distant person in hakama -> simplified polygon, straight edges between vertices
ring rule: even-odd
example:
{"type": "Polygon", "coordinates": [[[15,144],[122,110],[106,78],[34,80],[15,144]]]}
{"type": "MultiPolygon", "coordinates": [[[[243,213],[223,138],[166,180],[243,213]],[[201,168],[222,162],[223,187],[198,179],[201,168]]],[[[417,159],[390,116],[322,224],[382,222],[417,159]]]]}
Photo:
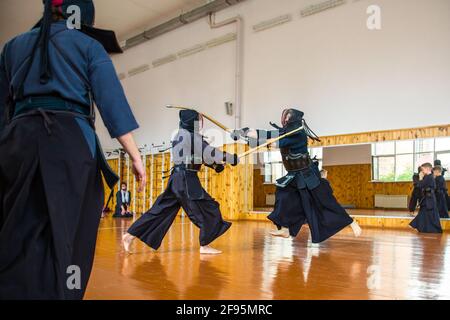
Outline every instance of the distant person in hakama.
{"type": "MultiPolygon", "coordinates": [[[[441,160],[438,159],[434,161],[434,166],[437,167],[441,167],[442,169],[442,171],[441,176],[444,177],[444,181],[445,179],[446,174],[448,171],[448,169],[442,166],[442,164],[441,160]]],[[[445,183],[445,189],[447,189],[446,193],[445,191],[445,196],[447,203],[447,208],[450,209],[450,196],[448,192],[448,189],[445,183]]]]}
{"type": "Polygon", "coordinates": [[[432,172],[433,167],[431,163],[426,163],[421,166],[422,170],[420,174],[420,179],[418,185],[422,191],[422,197],[420,201],[420,209],[418,214],[409,225],[422,233],[442,233],[442,230],[440,222],[439,210],[438,210],[435,192],[436,188],[436,182],[432,172]]]}
{"type": "Polygon", "coordinates": [[[448,195],[448,192],[445,179],[442,175],[442,167],[438,166],[437,166],[433,168],[433,174],[435,178],[436,184],[436,197],[437,205],[439,212],[440,218],[449,218],[446,195],[448,195]]]}
{"type": "Polygon", "coordinates": [[[421,171],[421,167],[419,167],[417,173],[414,173],[413,178],[413,191],[412,191],[408,207],[410,212],[414,213],[420,200],[422,196],[422,192],[420,187],[418,187],[419,180],[419,175],[421,171]]]}
{"type": "Polygon", "coordinates": [[[126,188],[128,188],[126,183],[121,183],[121,189],[117,192],[116,197],[116,205],[115,212],[113,216],[115,218],[128,218],[133,217],[133,215],[130,211],[131,203],[131,192],[126,188]]]}

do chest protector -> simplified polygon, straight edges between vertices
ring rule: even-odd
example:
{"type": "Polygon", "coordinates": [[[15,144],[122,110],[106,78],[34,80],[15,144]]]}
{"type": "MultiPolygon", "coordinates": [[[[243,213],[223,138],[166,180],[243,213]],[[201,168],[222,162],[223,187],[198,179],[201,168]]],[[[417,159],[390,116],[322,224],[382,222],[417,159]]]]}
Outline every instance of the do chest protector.
{"type": "Polygon", "coordinates": [[[282,148],[281,151],[283,165],[288,172],[286,176],[282,178],[277,180],[276,186],[282,188],[286,187],[295,181],[296,182],[295,187],[298,189],[306,189],[312,190],[318,187],[320,183],[319,173],[317,168],[314,167],[315,165],[308,154],[293,154],[286,148],[282,148]]]}

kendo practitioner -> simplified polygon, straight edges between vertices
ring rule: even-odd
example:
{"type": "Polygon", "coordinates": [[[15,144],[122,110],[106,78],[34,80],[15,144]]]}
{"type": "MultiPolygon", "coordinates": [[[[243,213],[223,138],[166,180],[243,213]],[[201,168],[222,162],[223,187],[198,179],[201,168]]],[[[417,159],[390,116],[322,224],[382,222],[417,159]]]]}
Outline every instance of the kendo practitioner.
{"type": "Polygon", "coordinates": [[[312,243],[318,243],[322,242],[350,225],[356,237],[362,233],[359,226],[338,203],[332,193],[331,187],[327,181],[321,178],[317,162],[312,160],[308,151],[308,137],[319,141],[317,136],[311,131],[303,119],[304,113],[295,109],[287,109],[283,111],[281,120],[282,128],[272,123],[270,124],[277,129],[273,131],[257,130],[245,128],[240,131],[242,136],[261,142],[266,139],[275,138],[290,132],[303,126],[301,130],[278,141],[284,167],[289,171],[287,175],[277,181],[275,209],[268,217],[278,229],[271,232],[272,236],[289,237],[296,237],[304,223],[308,223],[311,233],[312,243]]]}
{"type": "Polygon", "coordinates": [[[422,164],[422,170],[420,174],[420,179],[418,185],[422,191],[422,196],[420,202],[420,209],[418,214],[409,225],[422,233],[442,233],[438,208],[437,205],[435,192],[436,188],[436,182],[432,172],[433,166],[429,163],[422,164]]]}
{"type": "Polygon", "coordinates": [[[200,230],[200,254],[219,254],[222,252],[209,246],[213,241],[225,233],[232,224],[223,220],[218,203],[202,188],[198,175],[203,164],[214,169],[218,173],[222,172],[226,163],[236,166],[239,161],[237,155],[232,155],[212,147],[206,142],[200,133],[202,118],[200,114],[193,110],[181,110],[179,115],[180,119],[179,129],[172,142],[172,157],[174,164],[166,189],[158,198],[153,207],[132,225],[123,237],[123,244],[126,251],[131,253],[130,246],[136,237],[155,250],[159,248],[165,236],[181,208],[185,211],[189,218],[200,230]]]}
{"type": "Polygon", "coordinates": [[[436,200],[440,218],[449,218],[446,195],[448,195],[448,192],[445,179],[442,174],[443,170],[441,166],[435,166],[433,169],[433,174],[435,179],[436,185],[436,200]]]}
{"type": "MultiPolygon", "coordinates": [[[[442,166],[441,160],[438,159],[434,161],[434,166],[436,167],[438,166],[442,168],[442,172],[441,174],[445,181],[445,177],[446,173],[448,170],[442,166]]],[[[449,208],[450,210],[450,197],[447,190],[445,193],[445,197],[447,202],[447,208],[449,208]]]]}
{"type": "Polygon", "coordinates": [[[126,189],[128,188],[126,183],[121,183],[121,188],[116,194],[116,203],[115,214],[112,216],[115,218],[129,218],[134,216],[131,214],[129,209],[131,205],[131,192],[126,189]]]}
{"type": "Polygon", "coordinates": [[[418,185],[420,178],[419,180],[419,175],[421,171],[421,167],[419,167],[417,173],[414,173],[413,178],[413,190],[410,199],[408,207],[410,212],[412,213],[416,210],[418,202],[419,202],[421,197],[422,197],[422,191],[420,187],[418,185]]]}
{"type": "Polygon", "coordinates": [[[94,101],[112,138],[117,138],[133,160],[133,169],[139,182],[145,182],[145,172],[131,132],[138,127],[106,49],[117,52],[121,50],[113,32],[94,29],[94,3],[90,0],[45,0],[45,8],[42,20],[30,31],[16,37],[6,44],[1,55],[0,66],[0,111],[2,115],[0,135],[0,299],[77,300],[83,298],[91,271],[95,248],[97,232],[103,205],[103,189],[101,172],[111,189],[117,183],[117,175],[108,167],[94,130],[94,101]],[[81,10],[81,29],[69,28],[67,8],[76,4],[81,10]]]}

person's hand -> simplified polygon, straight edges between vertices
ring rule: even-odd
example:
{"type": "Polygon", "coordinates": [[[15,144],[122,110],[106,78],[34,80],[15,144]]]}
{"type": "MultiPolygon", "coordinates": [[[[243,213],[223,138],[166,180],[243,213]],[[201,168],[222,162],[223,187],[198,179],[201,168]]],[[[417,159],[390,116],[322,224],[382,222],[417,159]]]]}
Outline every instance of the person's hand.
{"type": "Polygon", "coordinates": [[[245,134],[244,137],[254,139],[258,139],[258,133],[256,129],[248,129],[245,134]]]}
{"type": "Polygon", "coordinates": [[[139,186],[138,188],[138,192],[142,192],[146,183],[146,173],[141,159],[140,157],[137,159],[132,161],[132,171],[137,181],[139,186]]]}
{"type": "Polygon", "coordinates": [[[235,141],[238,141],[241,137],[241,130],[233,130],[230,134],[231,138],[235,141]]]}
{"type": "Polygon", "coordinates": [[[222,164],[216,164],[215,166],[214,164],[214,169],[216,173],[220,173],[224,171],[225,170],[225,166],[222,164]]]}
{"type": "Polygon", "coordinates": [[[423,180],[425,175],[423,171],[422,170],[419,174],[419,180],[423,180]]]}
{"type": "Polygon", "coordinates": [[[143,165],[139,150],[137,147],[131,132],[127,133],[122,136],[117,138],[120,143],[128,154],[132,160],[132,171],[136,178],[136,180],[139,184],[138,192],[142,192],[144,188],[146,181],[146,174],[145,169],[143,165]]]}
{"type": "Polygon", "coordinates": [[[249,128],[247,127],[245,128],[240,129],[236,130],[232,130],[234,131],[230,134],[232,139],[235,141],[239,140],[242,136],[243,137],[245,138],[249,130],[249,128]]]}

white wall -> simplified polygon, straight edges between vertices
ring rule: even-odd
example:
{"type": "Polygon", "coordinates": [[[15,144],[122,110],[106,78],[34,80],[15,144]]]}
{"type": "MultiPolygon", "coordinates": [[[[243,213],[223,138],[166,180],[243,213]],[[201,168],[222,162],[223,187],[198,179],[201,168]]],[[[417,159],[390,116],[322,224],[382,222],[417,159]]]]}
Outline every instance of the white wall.
{"type": "Polygon", "coordinates": [[[356,164],[372,164],[371,151],[371,144],[363,144],[361,145],[344,146],[332,147],[327,147],[323,148],[323,166],[351,165],[356,164]]]}
{"type": "MultiPolygon", "coordinates": [[[[320,0],[248,0],[218,14],[218,21],[240,13],[245,22],[243,90],[243,124],[247,126],[268,127],[268,121],[278,121],[283,106],[301,106],[310,125],[319,135],[330,135],[389,129],[396,129],[450,123],[450,0],[403,0],[349,1],[343,6],[305,18],[300,18],[299,10],[320,0]],[[287,13],[293,14],[293,21],[259,33],[253,33],[252,26],[262,21],[287,13]],[[369,31],[366,26],[366,9],[373,3],[382,7],[382,31],[369,31]],[[430,110],[441,117],[424,116],[430,110]]],[[[233,119],[225,114],[224,101],[233,101],[234,89],[235,42],[231,42],[176,61],[124,80],[123,84],[142,128],[136,134],[139,144],[169,141],[170,132],[177,126],[176,111],[165,110],[164,105],[171,103],[195,106],[232,127],[233,119]]],[[[148,42],[114,58],[118,72],[124,72],[132,68],[235,30],[233,25],[217,30],[210,30],[206,20],[202,20],[148,42]]],[[[113,146],[104,129],[99,129],[104,146],[113,146]]]]}

